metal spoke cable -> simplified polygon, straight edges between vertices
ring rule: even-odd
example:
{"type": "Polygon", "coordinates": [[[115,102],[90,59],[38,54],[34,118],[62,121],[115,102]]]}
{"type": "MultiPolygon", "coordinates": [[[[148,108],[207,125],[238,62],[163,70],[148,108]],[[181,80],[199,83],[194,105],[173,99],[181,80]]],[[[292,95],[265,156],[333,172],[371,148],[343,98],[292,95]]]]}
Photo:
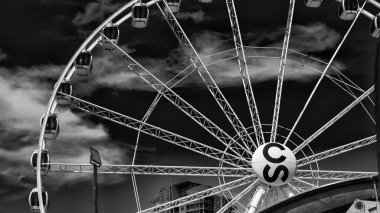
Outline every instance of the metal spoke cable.
{"type": "Polygon", "coordinates": [[[295,148],[293,151],[295,154],[297,153],[311,142],[326,130],[341,118],[347,113],[354,107],[358,104],[365,98],[369,95],[374,91],[374,86],[373,86],[356,99],[353,102],[340,112],[323,126],[318,130],[314,133],[308,138],[295,148]]]}
{"type": "Polygon", "coordinates": [[[320,84],[326,73],[336,56],[343,44],[347,37],[357,20],[367,1],[366,0],[360,8],[349,28],[338,46],[323,72],[318,81],[314,87],[309,97],[304,106],[297,119],[288,135],[287,139],[285,140],[284,144],[285,146],[294,131],[304,113],[310,102],[320,84]]]}
{"type": "Polygon", "coordinates": [[[253,183],[243,190],[232,199],[220,209],[215,213],[223,213],[227,211],[230,208],[243,197],[252,190],[255,185],[257,184],[258,180],[258,179],[253,182],[253,183]]]}
{"type": "Polygon", "coordinates": [[[295,177],[296,177],[302,180],[328,180],[343,181],[361,178],[367,177],[371,177],[377,175],[377,172],[371,172],[351,171],[339,171],[319,170],[297,170],[295,177]]]}
{"type": "Polygon", "coordinates": [[[292,24],[295,5],[295,0],[290,0],[289,3],[289,8],[288,12],[286,28],[285,33],[282,50],[281,57],[281,59],[278,76],[276,92],[274,109],[273,116],[271,134],[270,138],[270,142],[276,142],[277,128],[279,120],[280,107],[281,101],[282,89],[283,85],[284,75],[287,59],[288,50],[291,30],[292,24]]]}
{"type": "MultiPolygon", "coordinates": [[[[251,151],[236,141],[219,127],[201,113],[172,90],[136,61],[116,44],[112,44],[115,46],[115,53],[118,54],[128,68],[134,72],[143,80],[147,83],[154,89],[160,93],[164,97],[168,100],[189,117],[197,123],[204,129],[214,136],[217,140],[221,142],[233,152],[239,156],[248,158],[252,155],[251,151]]],[[[109,40],[107,37],[104,38],[109,40]]]]}
{"type": "Polygon", "coordinates": [[[265,143],[265,141],[262,129],[257,106],[254,95],[251,83],[245,54],[238,20],[236,12],[234,0],[226,0],[226,3],[228,11],[231,27],[233,35],[236,52],[237,57],[241,76],[244,87],[244,90],[249,109],[254,130],[256,139],[256,143],[259,145],[265,143]]]}
{"type": "Polygon", "coordinates": [[[231,124],[233,128],[240,137],[240,138],[247,149],[250,150],[249,144],[254,143],[249,134],[232,108],[222,93],[212,77],[205,66],[201,59],[188,38],[167,4],[166,0],[162,0],[164,9],[162,9],[158,2],[156,3],[158,8],[166,20],[171,29],[186,52],[189,55],[190,61],[194,63],[202,80],[226,116],[231,124]]]}
{"type": "Polygon", "coordinates": [[[334,156],[342,154],[351,151],[355,150],[359,148],[373,144],[377,141],[376,139],[376,135],[375,135],[359,140],[331,149],[327,150],[323,152],[319,153],[297,160],[297,166],[298,168],[318,161],[330,158],[334,156]]]}
{"type": "Polygon", "coordinates": [[[189,150],[203,155],[214,159],[219,161],[224,155],[224,162],[234,166],[241,167],[241,162],[245,165],[250,163],[250,161],[240,157],[227,153],[215,148],[185,137],[155,126],[130,117],[113,111],[97,105],[63,93],[59,93],[65,96],[71,98],[71,105],[83,111],[88,112],[97,116],[131,128],[137,130],[141,129],[141,131],[146,134],[189,150]]]}

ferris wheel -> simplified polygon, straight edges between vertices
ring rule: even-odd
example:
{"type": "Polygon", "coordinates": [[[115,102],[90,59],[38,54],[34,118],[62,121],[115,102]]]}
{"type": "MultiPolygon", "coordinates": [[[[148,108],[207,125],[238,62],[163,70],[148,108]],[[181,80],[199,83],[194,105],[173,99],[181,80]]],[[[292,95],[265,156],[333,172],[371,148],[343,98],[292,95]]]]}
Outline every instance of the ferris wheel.
{"type": "MultiPolygon", "coordinates": [[[[88,37],[71,58],[56,83],[47,106],[46,112],[42,117],[38,147],[31,157],[31,164],[36,172],[37,181],[36,186],[29,195],[29,203],[33,212],[46,213],[49,199],[43,180],[60,173],[92,173],[92,164],[84,164],[51,162],[48,148],[59,135],[60,129],[57,108],[70,109],[87,113],[137,131],[132,163],[127,165],[117,165],[103,164],[98,169],[98,173],[106,175],[130,175],[133,186],[136,207],[135,211],[140,213],[163,212],[215,195],[228,196],[228,202],[220,207],[217,213],[222,213],[235,206],[241,212],[253,213],[265,209],[288,198],[338,182],[375,176],[377,172],[349,171],[340,171],[323,168],[319,163],[375,143],[377,137],[373,135],[341,142],[341,144],[325,150],[316,149],[314,145],[317,138],[322,135],[354,109],[360,109],[361,116],[370,121],[371,125],[376,126],[372,113],[374,105],[371,96],[375,87],[362,88],[342,73],[334,64],[335,58],[361,14],[370,19],[370,35],[378,39],[380,35],[379,15],[373,15],[364,8],[370,4],[380,9],[380,3],[374,0],[366,0],[362,5],[356,0],[337,0],[339,8],[338,15],[343,20],[352,21],[328,63],[313,57],[289,48],[295,4],[295,0],[290,0],[282,48],[276,47],[267,47],[245,46],[243,42],[234,0],[226,0],[226,4],[235,48],[204,56],[200,56],[178,21],[175,15],[180,12],[181,0],[154,0],[144,3],[140,0],[132,0],[120,8],[108,18],[88,37]],[[134,73],[156,92],[156,96],[142,118],[135,118],[93,103],[73,95],[72,78],[85,78],[92,74],[93,64],[96,58],[91,51],[98,46],[117,57],[125,65],[126,71],[134,73]],[[172,30],[187,57],[187,65],[166,83],[133,57],[118,44],[120,35],[119,26],[130,22],[135,30],[149,27],[148,21],[154,18],[149,12],[153,6],[157,9],[172,30]],[[140,202],[139,184],[135,176],[153,176],[161,175],[170,176],[182,176],[215,177],[218,184],[210,188],[150,207],[140,202]],[[136,155],[143,140],[141,135],[148,135],[189,152],[195,153],[208,159],[217,162],[217,166],[186,166],[135,164],[136,155]],[[295,121],[289,126],[279,125],[280,109],[283,102],[283,89],[286,72],[288,66],[316,73],[318,77],[311,91],[297,113],[295,121]],[[311,104],[317,90],[324,85],[323,81],[333,85],[334,90],[346,95],[346,105],[337,111],[326,123],[314,130],[313,134],[302,136],[297,133],[301,121],[311,104]],[[273,107],[272,118],[270,122],[262,120],[250,73],[250,63],[268,60],[272,63],[279,62],[277,82],[273,99],[274,105],[264,107],[273,107]],[[149,119],[162,99],[168,101],[196,125],[215,140],[219,144],[194,139],[149,123],[149,119]],[[215,103],[226,118],[231,130],[227,131],[203,113],[174,89],[192,75],[198,75],[215,103]],[[249,119],[240,119],[231,102],[223,93],[214,77],[213,66],[222,66],[226,60],[237,62],[245,99],[245,105],[240,107],[246,109],[249,119]],[[298,57],[324,66],[322,70],[306,66],[298,57]],[[258,51],[263,49],[276,53],[275,56],[258,51]]],[[[304,0],[307,7],[319,7],[323,0],[304,0]]],[[[198,0],[202,4],[213,4],[212,0],[198,0]]]]}

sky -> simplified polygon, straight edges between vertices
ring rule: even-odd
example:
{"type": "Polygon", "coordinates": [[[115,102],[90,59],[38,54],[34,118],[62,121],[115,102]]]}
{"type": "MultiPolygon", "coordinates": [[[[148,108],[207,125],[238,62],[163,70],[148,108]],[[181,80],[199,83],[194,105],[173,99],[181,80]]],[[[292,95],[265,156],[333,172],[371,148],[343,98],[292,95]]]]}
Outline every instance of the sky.
{"type": "MultiPolygon", "coordinates": [[[[37,148],[40,118],[45,111],[55,82],[74,53],[87,36],[104,20],[127,1],[98,0],[1,0],[0,8],[0,95],[0,167],[0,213],[28,212],[27,196],[35,184],[35,176],[29,164],[30,154],[37,148]]],[[[118,164],[130,164],[136,139],[135,131],[74,110],[58,108],[61,130],[58,139],[47,146],[53,162],[74,163],[89,163],[89,146],[94,146],[100,151],[103,163],[118,164]]],[[[93,50],[94,62],[94,71],[88,78],[81,78],[75,75],[72,80],[75,96],[138,119],[142,118],[157,93],[123,65],[118,58],[105,51],[99,46],[93,50]]],[[[166,82],[187,65],[186,56],[157,8],[152,6],[147,29],[133,29],[128,21],[121,25],[119,45],[161,80],[166,82]]],[[[324,1],[319,9],[307,8],[302,1],[296,1],[293,25],[290,40],[290,48],[321,60],[328,61],[350,25],[350,21],[341,21],[337,15],[338,5],[335,1],[324,1]]],[[[180,12],[176,16],[198,53],[202,58],[234,47],[225,1],[215,1],[211,4],[204,5],[195,0],[183,0],[180,12]]],[[[238,0],[236,6],[243,42],[248,47],[282,47],[288,7],[288,2],[281,0],[238,0]]],[[[366,91],[373,83],[374,63],[377,41],[369,35],[370,20],[361,15],[333,63],[344,75],[366,91]]],[[[285,81],[279,123],[282,127],[291,128],[321,73],[305,68],[310,67],[323,71],[325,64],[290,51],[288,58],[304,66],[293,63],[288,64],[285,71],[285,81]]],[[[51,197],[50,212],[90,212],[92,203],[91,175],[51,174],[43,182],[51,197]]],[[[351,102],[354,99],[330,81],[325,78],[295,132],[305,139],[351,102]]],[[[369,136],[374,135],[374,124],[361,106],[355,108],[312,143],[313,152],[318,152],[369,136]]],[[[200,166],[218,166],[217,162],[150,137],[143,134],[138,150],[136,164],[200,166]]],[[[248,67],[262,123],[271,124],[279,60],[248,57],[248,67]]],[[[246,127],[251,125],[236,59],[207,66],[212,76],[246,127]]],[[[155,125],[216,147],[220,147],[214,139],[166,100],[161,100],[148,122],[155,125]]],[[[135,212],[135,206],[130,176],[100,176],[100,212],[135,212]]],[[[195,72],[178,85],[174,90],[228,133],[235,136],[230,125],[195,72]]],[[[321,169],[376,171],[374,146],[370,146],[319,164],[321,169]]],[[[156,177],[137,177],[143,208],[149,206],[160,186],[185,180],[190,180],[212,185],[217,185],[217,178],[156,177]]],[[[280,56],[280,50],[246,48],[246,56],[280,56]]],[[[206,64],[234,55],[234,50],[205,60],[206,64]]],[[[363,103],[373,116],[374,109],[367,98],[363,103]]],[[[370,5],[365,8],[374,13],[378,11],[370,5]]],[[[327,73],[332,76],[338,77],[331,68],[327,73]]],[[[282,129],[278,133],[286,135],[287,131],[282,129]]],[[[266,130],[271,131],[267,124],[266,130]]]]}

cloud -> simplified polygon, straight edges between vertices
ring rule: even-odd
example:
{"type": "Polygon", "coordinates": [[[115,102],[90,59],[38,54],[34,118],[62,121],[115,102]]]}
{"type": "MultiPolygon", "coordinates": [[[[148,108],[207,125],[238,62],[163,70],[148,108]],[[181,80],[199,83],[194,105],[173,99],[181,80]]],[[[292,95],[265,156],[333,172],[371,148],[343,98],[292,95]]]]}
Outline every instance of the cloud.
{"type": "MultiPolygon", "coordinates": [[[[303,52],[319,52],[327,50],[336,47],[341,37],[339,33],[325,24],[321,23],[314,23],[306,26],[302,25],[293,25],[292,27],[290,39],[290,48],[303,52]]],[[[250,44],[251,46],[263,44],[267,46],[271,45],[275,46],[282,47],[285,28],[279,28],[274,31],[265,33],[264,32],[250,33],[248,37],[251,39],[250,44]]]]}
{"type": "Polygon", "coordinates": [[[100,21],[104,20],[107,14],[109,14],[119,8],[120,8],[121,4],[119,3],[115,3],[114,4],[112,0],[99,0],[91,2],[90,3],[86,5],[85,10],[84,12],[81,12],[77,14],[73,20],[73,23],[78,26],[82,26],[90,23],[94,21],[100,21]]]}
{"type": "Polygon", "coordinates": [[[198,7],[198,9],[194,12],[180,12],[175,16],[179,19],[185,20],[189,20],[189,19],[195,22],[195,23],[199,23],[205,21],[205,20],[209,20],[212,18],[208,16],[207,17],[206,13],[201,10],[202,9],[198,7]]]}
{"type": "Polygon", "coordinates": [[[0,50],[0,62],[3,61],[7,58],[7,54],[1,49],[0,50]]]}

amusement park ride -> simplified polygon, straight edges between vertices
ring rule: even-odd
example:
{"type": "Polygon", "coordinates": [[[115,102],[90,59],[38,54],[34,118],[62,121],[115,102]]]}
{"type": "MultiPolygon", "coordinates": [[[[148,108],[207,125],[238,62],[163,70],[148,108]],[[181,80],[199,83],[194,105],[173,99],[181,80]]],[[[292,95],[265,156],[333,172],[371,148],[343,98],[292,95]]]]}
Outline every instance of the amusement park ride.
{"type": "MultiPolygon", "coordinates": [[[[361,105],[371,119],[375,121],[361,102],[366,99],[372,102],[370,95],[374,90],[374,86],[364,90],[350,80],[337,70],[334,75],[328,74],[328,69],[336,69],[331,65],[336,55],[356,21],[361,14],[370,19],[370,35],[377,39],[380,35],[379,14],[373,15],[364,8],[368,4],[380,9],[380,3],[375,0],[365,0],[361,6],[357,0],[339,0],[338,14],[341,20],[353,21],[347,32],[342,39],[324,70],[320,72],[320,77],[298,117],[291,128],[285,128],[279,125],[280,106],[286,65],[292,61],[288,57],[289,53],[303,55],[289,48],[289,43],[294,12],[295,0],[290,0],[287,22],[281,54],[277,83],[272,124],[261,123],[251,83],[247,62],[248,54],[245,50],[253,47],[244,46],[235,7],[234,0],[226,0],[227,8],[233,35],[235,47],[232,51],[238,63],[252,125],[248,128],[244,126],[215,82],[202,58],[198,54],[174,15],[180,10],[181,0],[154,0],[144,3],[138,0],[132,0],[114,13],[97,28],[84,42],[70,60],[54,87],[45,115],[41,120],[41,130],[38,147],[31,156],[31,164],[36,172],[37,186],[29,194],[29,202],[32,212],[47,212],[49,197],[47,191],[43,186],[42,178],[53,172],[62,172],[91,173],[92,164],[74,164],[52,163],[46,146],[58,137],[60,127],[58,116],[55,112],[56,107],[72,107],[138,131],[138,135],[131,165],[103,165],[96,167],[101,174],[120,174],[131,175],[137,209],[138,213],[164,212],[212,195],[227,193],[233,198],[217,212],[221,213],[233,205],[238,205],[241,210],[250,213],[261,211],[276,212],[273,208],[277,205],[284,205],[292,200],[301,200],[319,190],[334,187],[332,183],[370,178],[373,187],[369,190],[375,200],[368,200],[362,196],[352,203],[347,212],[380,212],[380,205],[378,200],[376,172],[336,171],[319,169],[318,162],[377,142],[375,134],[322,152],[314,153],[309,144],[353,108],[361,105]],[[91,52],[98,45],[119,57],[126,66],[127,70],[133,72],[158,93],[149,109],[141,120],[116,112],[73,96],[73,89],[70,80],[75,72],[80,76],[87,76],[91,74],[94,59],[91,52]],[[134,28],[144,28],[148,27],[149,10],[151,6],[156,6],[170,27],[189,57],[190,65],[169,82],[164,83],[117,45],[120,36],[119,25],[130,19],[134,28]],[[207,177],[217,177],[220,184],[209,189],[149,208],[143,209],[140,202],[135,175],[181,175],[207,177]],[[354,99],[351,103],[328,122],[308,138],[304,139],[296,133],[295,129],[324,77],[335,83],[354,99]],[[219,167],[194,167],[184,166],[134,165],[139,139],[141,132],[185,149],[219,161],[219,167]],[[224,146],[224,150],[216,148],[148,123],[148,119],[161,98],[165,98],[217,140],[224,146]],[[237,134],[232,137],[171,89],[193,72],[197,72],[237,134]],[[243,204],[243,196],[251,195],[247,202],[243,204]],[[235,194],[231,190],[245,188],[235,194]],[[228,183],[225,178],[236,178],[228,183]],[[321,185],[320,181],[331,181],[321,185]],[[288,131],[286,135],[279,130],[288,131]]],[[[322,0],[304,0],[307,7],[320,7],[322,0]]],[[[303,212],[294,210],[283,208],[281,212],[303,212]]],[[[213,4],[212,0],[199,0],[200,3],[213,4]]]]}

